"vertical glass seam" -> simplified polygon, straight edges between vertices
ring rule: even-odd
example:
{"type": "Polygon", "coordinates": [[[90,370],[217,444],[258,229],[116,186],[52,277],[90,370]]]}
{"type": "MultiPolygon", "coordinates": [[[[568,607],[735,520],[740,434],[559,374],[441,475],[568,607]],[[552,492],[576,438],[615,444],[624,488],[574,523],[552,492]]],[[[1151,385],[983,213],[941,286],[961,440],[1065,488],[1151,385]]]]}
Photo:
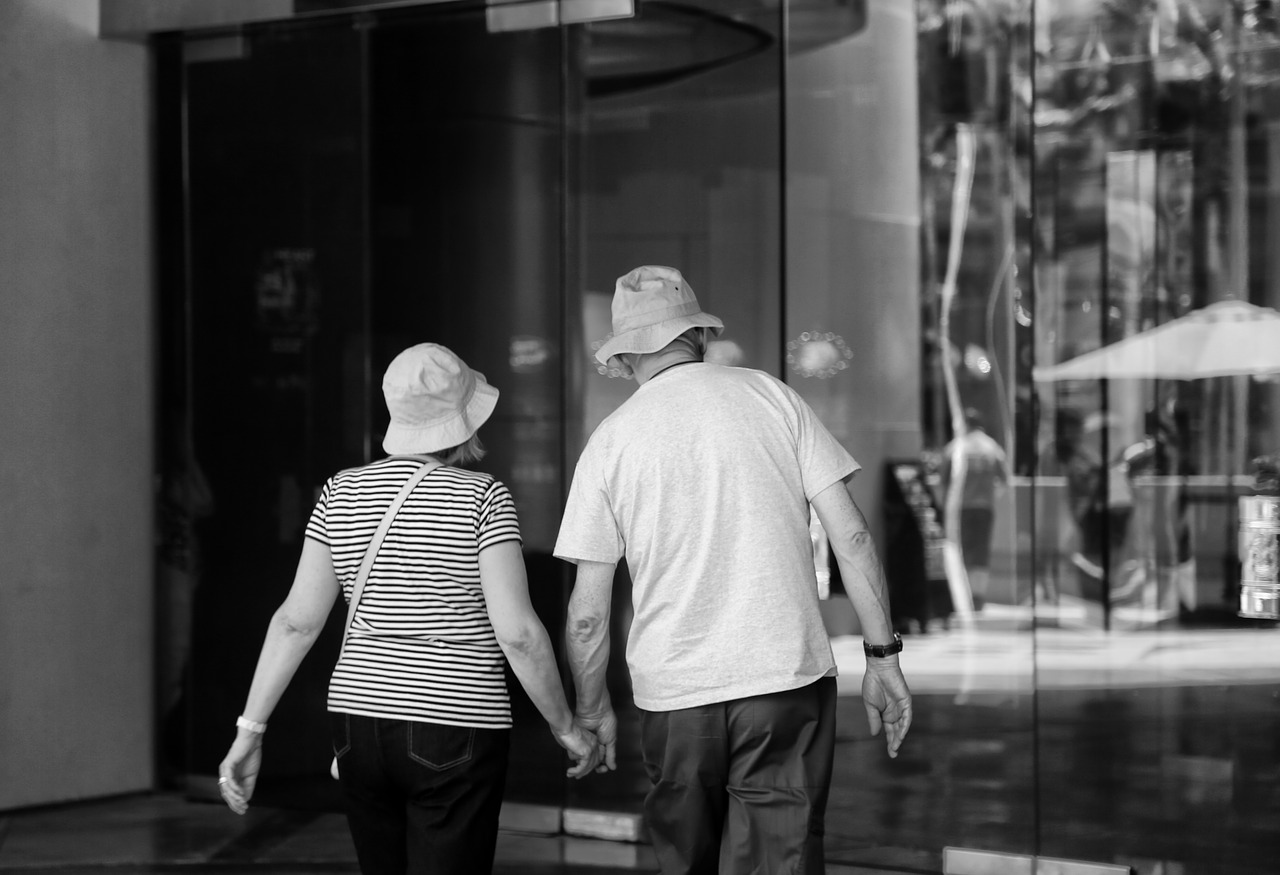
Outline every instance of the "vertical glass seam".
{"type": "Polygon", "coordinates": [[[370,32],[376,19],[357,17],[352,21],[359,35],[360,123],[361,229],[361,313],[363,337],[362,364],[362,455],[364,464],[372,463],[372,404],[374,327],[373,322],[373,256],[372,211],[373,189],[372,166],[372,54],[370,32]]]}
{"type": "MultiPolygon", "coordinates": [[[[1034,473],[1030,492],[1031,572],[1031,728],[1032,846],[1037,858],[1042,852],[1042,790],[1040,766],[1041,756],[1041,713],[1037,607],[1038,598],[1036,580],[1039,522],[1037,512],[1040,470],[1038,458],[1033,468],[1034,473]]],[[[1038,61],[1036,52],[1038,0],[1029,3],[1028,42],[1028,74],[1031,93],[1025,121],[1029,128],[1029,171],[1027,175],[1029,220],[1027,227],[1030,238],[1028,280],[1031,289],[1032,323],[1034,327],[1038,298],[1036,283],[1039,246],[1037,199],[1038,185],[1037,140],[1034,119],[1038,101],[1036,74],[1038,61]]],[[[1036,361],[1037,330],[1033,327],[1029,339],[1032,363],[1036,361]]],[[[1033,407],[1037,421],[1042,414],[1043,406],[1037,403],[1033,407]]],[[[1039,434],[1038,423],[1032,434],[1039,434]]]]}
{"type": "Polygon", "coordinates": [[[778,66],[778,121],[779,155],[778,159],[779,227],[779,285],[777,342],[775,363],[779,377],[785,383],[787,379],[785,353],[788,334],[788,202],[787,97],[789,45],[789,0],[784,0],[779,5],[780,48],[778,66]]]}

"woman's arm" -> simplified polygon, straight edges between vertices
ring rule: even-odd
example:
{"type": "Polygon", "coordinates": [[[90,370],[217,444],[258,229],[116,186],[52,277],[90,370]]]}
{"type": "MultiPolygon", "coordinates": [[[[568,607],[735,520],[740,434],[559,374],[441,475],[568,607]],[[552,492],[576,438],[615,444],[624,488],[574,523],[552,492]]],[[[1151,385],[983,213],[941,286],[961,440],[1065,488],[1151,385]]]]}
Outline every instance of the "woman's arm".
{"type": "MultiPolygon", "coordinates": [[[[286,599],[271,619],[260,654],[243,713],[249,721],[266,724],[285,689],[321,631],[340,591],[328,546],[307,537],[304,543],[294,582],[286,599]]],[[[229,806],[238,813],[243,814],[253,793],[260,764],[262,733],[239,727],[235,741],[219,769],[223,795],[229,806]]]]}
{"type": "Polygon", "coordinates": [[[481,581],[489,617],[499,644],[519,681],[549,726],[558,743],[577,761],[567,774],[580,778],[598,765],[600,753],[595,738],[576,723],[567,702],[550,639],[529,598],[527,577],[519,542],[510,540],[485,548],[479,555],[481,581]]]}

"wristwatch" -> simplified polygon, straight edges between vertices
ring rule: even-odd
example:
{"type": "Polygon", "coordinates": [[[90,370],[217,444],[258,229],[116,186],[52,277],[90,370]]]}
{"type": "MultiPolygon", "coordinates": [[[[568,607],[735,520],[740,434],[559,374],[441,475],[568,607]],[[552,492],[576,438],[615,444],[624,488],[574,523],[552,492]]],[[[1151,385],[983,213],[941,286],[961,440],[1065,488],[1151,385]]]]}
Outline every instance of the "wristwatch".
{"type": "Polygon", "coordinates": [[[864,642],[864,652],[866,656],[881,658],[900,653],[903,648],[903,642],[899,633],[893,632],[893,642],[886,645],[875,645],[864,642]]]}

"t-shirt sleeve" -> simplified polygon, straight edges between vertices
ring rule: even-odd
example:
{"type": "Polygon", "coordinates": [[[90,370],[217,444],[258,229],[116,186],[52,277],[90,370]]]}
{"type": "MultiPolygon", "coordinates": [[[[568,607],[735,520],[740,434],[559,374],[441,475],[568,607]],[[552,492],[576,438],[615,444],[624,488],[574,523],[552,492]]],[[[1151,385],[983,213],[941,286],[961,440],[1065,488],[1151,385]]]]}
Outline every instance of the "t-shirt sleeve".
{"type": "Polygon", "coordinates": [[[333,482],[331,477],[325,484],[308,521],[305,531],[305,536],[327,546],[332,546],[327,529],[327,510],[333,482]]]}
{"type": "Polygon", "coordinates": [[[821,422],[812,407],[788,387],[796,412],[797,455],[806,498],[811,500],[826,488],[860,470],[861,466],[848,452],[821,422]]]}
{"type": "Polygon", "coordinates": [[[590,442],[577,463],[553,555],[568,562],[591,561],[617,564],[624,555],[625,545],[614,515],[602,471],[590,442]]]}
{"type": "Polygon", "coordinates": [[[512,497],[508,489],[502,482],[494,480],[486,490],[481,501],[477,524],[477,542],[479,550],[507,541],[521,541],[517,511],[512,497]]]}

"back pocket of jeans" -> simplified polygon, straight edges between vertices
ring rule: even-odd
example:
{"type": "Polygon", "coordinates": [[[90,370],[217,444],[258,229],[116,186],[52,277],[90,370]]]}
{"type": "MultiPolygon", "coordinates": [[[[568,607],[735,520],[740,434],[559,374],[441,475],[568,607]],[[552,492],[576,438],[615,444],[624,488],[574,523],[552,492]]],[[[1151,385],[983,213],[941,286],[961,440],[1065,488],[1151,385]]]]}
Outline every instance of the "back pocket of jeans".
{"type": "Polygon", "coordinates": [[[422,722],[410,722],[408,736],[408,754],[411,759],[434,770],[444,770],[466,762],[472,758],[475,728],[449,726],[422,722]]]}
{"type": "Polygon", "coordinates": [[[333,751],[335,758],[341,758],[351,748],[350,735],[350,714],[335,712],[329,712],[329,718],[333,751]]]}

